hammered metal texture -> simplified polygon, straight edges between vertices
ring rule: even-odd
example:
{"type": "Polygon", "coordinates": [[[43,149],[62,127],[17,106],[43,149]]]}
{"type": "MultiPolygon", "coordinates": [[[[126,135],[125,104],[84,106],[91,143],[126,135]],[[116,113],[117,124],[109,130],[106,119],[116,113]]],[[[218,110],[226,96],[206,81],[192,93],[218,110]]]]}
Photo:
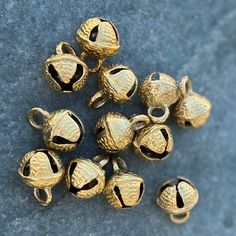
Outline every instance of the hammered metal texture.
{"type": "Polygon", "coordinates": [[[52,187],[58,183],[59,182],[60,182],[64,175],[65,171],[64,167],[59,157],[55,152],[44,150],[36,150],[28,153],[24,156],[21,162],[19,167],[18,172],[22,180],[29,186],[39,188],[52,187]],[[27,174],[25,172],[25,168],[29,169],[27,174]]]}
{"type": "Polygon", "coordinates": [[[71,161],[70,162],[68,166],[65,178],[66,185],[68,189],[75,197],[82,198],[90,198],[102,192],[105,186],[105,171],[96,163],[88,159],[78,158],[71,161]]]}
{"type": "Polygon", "coordinates": [[[99,81],[100,85],[100,89],[108,99],[112,99],[114,102],[121,103],[131,100],[137,89],[138,83],[137,79],[133,72],[126,66],[122,65],[110,65],[110,66],[102,68],[100,74],[100,79],[99,81]]]}
{"type": "MultiPolygon", "coordinates": [[[[206,98],[193,91],[191,87],[190,88],[186,87],[185,90],[187,91],[183,91],[179,100],[175,106],[173,110],[173,115],[176,121],[181,127],[190,126],[195,127],[193,128],[198,128],[204,125],[208,119],[210,115],[211,111],[211,106],[212,108],[210,101],[206,98]]],[[[182,86],[187,86],[188,81],[190,81],[187,77],[183,77],[180,83],[180,85],[186,81],[186,85],[182,86]]]]}
{"type": "Polygon", "coordinates": [[[178,215],[186,213],[190,211],[196,204],[198,200],[199,196],[198,192],[194,185],[188,180],[186,178],[180,177],[175,178],[177,179],[173,179],[168,181],[162,185],[158,194],[157,200],[157,204],[168,213],[178,215]]]}
{"type": "Polygon", "coordinates": [[[106,57],[111,56],[116,53],[119,49],[120,45],[119,44],[119,37],[118,32],[116,28],[111,22],[101,18],[91,18],[82,23],[81,25],[77,32],[76,37],[77,40],[85,52],[89,55],[97,58],[102,59],[106,57]]]}
{"type": "Polygon", "coordinates": [[[179,91],[175,81],[173,78],[166,74],[158,72],[159,73],[154,73],[146,77],[143,83],[141,84],[139,92],[142,103],[146,105],[148,107],[154,107],[165,106],[163,105],[169,106],[177,101],[179,97],[179,91]],[[156,75],[159,78],[155,78],[156,75]]]}
{"type": "Polygon", "coordinates": [[[88,69],[87,65],[76,56],[75,55],[67,54],[63,54],[59,55],[54,55],[46,60],[44,64],[44,73],[47,80],[50,86],[54,89],[59,92],[74,92],[80,90],[84,85],[88,77],[88,69]]]}
{"type": "Polygon", "coordinates": [[[84,129],[82,123],[78,117],[71,111],[69,110],[62,109],[51,113],[49,113],[49,117],[44,119],[43,130],[43,134],[46,145],[50,148],[61,151],[70,151],[76,148],[77,146],[82,140],[84,136],[84,129]]]}
{"type": "Polygon", "coordinates": [[[108,112],[99,119],[97,123],[95,128],[95,132],[97,137],[97,142],[100,147],[105,150],[109,152],[115,152],[122,151],[126,150],[131,143],[134,136],[134,131],[129,120],[124,116],[118,113],[114,112],[108,112]]]}
{"type": "Polygon", "coordinates": [[[169,127],[165,125],[161,124],[152,124],[137,132],[134,139],[133,143],[136,155],[140,156],[147,160],[152,161],[157,161],[164,160],[168,155],[170,153],[173,151],[174,143],[171,131],[169,127]]]}
{"type": "Polygon", "coordinates": [[[118,174],[114,174],[107,182],[104,191],[103,191],[107,199],[108,203],[112,205],[115,208],[130,208],[135,206],[139,204],[143,195],[144,191],[144,180],[140,177],[130,172],[126,173],[122,172],[118,174]]]}

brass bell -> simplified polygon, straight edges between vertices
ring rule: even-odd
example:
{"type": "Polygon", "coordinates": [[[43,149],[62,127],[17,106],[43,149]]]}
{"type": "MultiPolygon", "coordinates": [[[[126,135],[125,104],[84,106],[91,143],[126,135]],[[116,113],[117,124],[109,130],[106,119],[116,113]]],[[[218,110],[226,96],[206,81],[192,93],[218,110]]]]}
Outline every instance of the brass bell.
{"type": "Polygon", "coordinates": [[[81,158],[77,158],[69,162],[65,177],[65,180],[67,188],[75,197],[80,198],[90,198],[102,192],[105,186],[105,171],[101,168],[109,162],[109,158],[105,156],[99,155],[92,160],[81,158]]]}
{"type": "Polygon", "coordinates": [[[170,129],[167,125],[161,124],[151,124],[139,131],[135,136],[133,143],[135,151],[135,154],[142,157],[147,160],[152,161],[160,161],[166,159],[168,156],[173,150],[174,143],[173,140],[172,134],[170,129]]]}
{"type": "Polygon", "coordinates": [[[119,41],[119,35],[117,30],[113,23],[105,19],[104,19],[96,17],[95,18],[91,18],[87,20],[83,23],[81,25],[77,32],[76,37],[77,40],[80,45],[87,55],[94,57],[101,59],[105,59],[103,58],[110,56],[118,52],[120,46],[119,41]]]}
{"type": "Polygon", "coordinates": [[[54,149],[60,151],[70,151],[76,148],[80,144],[84,137],[84,129],[83,125],[81,121],[72,111],[64,109],[58,110],[50,113],[40,108],[32,108],[28,113],[28,119],[31,125],[38,130],[42,130],[45,143],[49,149],[54,149]],[[40,124],[35,118],[36,115],[40,115],[43,120],[40,124]]]}
{"type": "Polygon", "coordinates": [[[99,79],[100,90],[91,98],[89,102],[89,106],[93,108],[98,108],[105,104],[109,99],[110,99],[117,103],[123,103],[131,100],[137,89],[138,83],[137,79],[133,72],[126,66],[122,65],[111,65],[107,67],[102,67],[100,71],[100,81],[99,79]]]}
{"type": "Polygon", "coordinates": [[[170,76],[166,74],[160,72],[156,73],[154,72],[146,77],[143,83],[141,84],[140,89],[140,97],[142,102],[148,107],[156,107],[165,105],[169,106],[173,104],[177,101],[179,97],[179,93],[178,88],[176,84],[176,81],[170,76]]]}
{"type": "Polygon", "coordinates": [[[109,204],[115,208],[121,208],[125,209],[133,207],[139,204],[141,200],[144,193],[144,180],[139,176],[133,173],[127,171],[127,167],[124,161],[124,160],[119,157],[112,159],[113,166],[114,172],[113,176],[107,181],[105,188],[103,192],[104,193],[109,204]]]}
{"type": "Polygon", "coordinates": [[[191,82],[188,76],[184,76],[181,80],[179,87],[181,92],[181,96],[179,100],[175,106],[173,111],[174,117],[177,122],[181,127],[190,126],[196,128],[198,128],[204,125],[210,116],[211,108],[212,107],[210,101],[206,98],[193,91],[192,88],[191,82]]]}
{"type": "Polygon", "coordinates": [[[198,190],[196,188],[187,178],[181,177],[176,177],[176,178],[168,180],[159,188],[157,196],[157,203],[160,207],[161,208],[168,213],[169,213],[170,219],[173,222],[179,224],[183,223],[187,221],[190,215],[190,212],[195,205],[197,204],[199,196],[198,190]]]}
{"type": "Polygon", "coordinates": [[[34,188],[34,195],[37,200],[44,206],[48,205],[52,200],[52,195],[51,191],[52,187],[61,181],[64,175],[65,171],[64,167],[59,157],[55,152],[42,149],[37,149],[39,150],[32,151],[26,154],[23,158],[18,169],[18,173],[23,181],[29,186],[34,188]]]}
{"type": "Polygon", "coordinates": [[[129,120],[124,116],[116,112],[108,112],[101,117],[98,121],[95,128],[95,133],[97,138],[97,142],[99,146],[103,149],[108,152],[112,152],[113,153],[126,150],[132,142],[134,135],[135,131],[147,125],[150,121],[149,117],[143,115],[139,115],[134,117],[129,120]]]}
{"type": "MultiPolygon", "coordinates": [[[[159,123],[159,121],[155,119],[155,117],[152,113],[156,108],[161,107],[167,107],[164,109],[166,109],[177,101],[179,97],[179,91],[175,80],[170,76],[166,74],[160,72],[156,73],[154,72],[146,77],[143,83],[141,84],[139,92],[142,103],[148,107],[148,113],[151,119],[154,123],[159,123]]],[[[169,112],[168,110],[168,114],[169,116],[169,112]]]]}
{"type": "Polygon", "coordinates": [[[76,56],[76,54],[74,50],[69,44],[64,42],[60,42],[56,47],[56,51],[57,55],[54,55],[47,59],[44,64],[44,72],[45,76],[48,81],[50,86],[54,89],[59,92],[74,92],[80,90],[84,85],[88,77],[89,70],[87,66],[80,58],[76,56]]]}

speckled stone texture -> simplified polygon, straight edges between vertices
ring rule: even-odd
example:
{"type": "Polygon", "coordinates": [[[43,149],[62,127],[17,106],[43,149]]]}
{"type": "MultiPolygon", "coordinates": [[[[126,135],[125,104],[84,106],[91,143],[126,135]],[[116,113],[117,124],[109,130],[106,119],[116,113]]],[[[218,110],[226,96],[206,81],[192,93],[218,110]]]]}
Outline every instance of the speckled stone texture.
{"type": "Polygon", "coordinates": [[[1,80],[0,149],[1,156],[0,175],[0,235],[102,235],[118,235],[141,236],[145,235],[174,236],[196,236],[236,235],[236,163],[235,159],[236,141],[235,135],[236,129],[236,77],[236,0],[194,0],[182,1],[178,0],[166,1],[151,0],[111,1],[76,1],[51,1],[24,1],[10,0],[1,2],[0,15],[0,47],[1,57],[0,76],[1,80]],[[166,72],[178,80],[187,73],[192,79],[194,89],[209,98],[213,104],[212,116],[206,126],[197,130],[190,129],[182,130],[170,118],[168,122],[172,128],[175,141],[175,149],[170,158],[159,164],[151,164],[135,156],[132,149],[122,155],[126,160],[130,170],[144,177],[146,184],[146,191],[140,205],[130,210],[115,210],[107,204],[103,195],[87,200],[78,200],[66,191],[64,183],[60,183],[53,190],[53,203],[46,208],[39,205],[33,196],[33,189],[22,183],[17,174],[18,165],[24,154],[32,149],[44,147],[41,133],[27,124],[26,113],[32,107],[38,106],[50,111],[61,108],[73,109],[81,118],[86,128],[86,136],[84,141],[75,152],[61,154],[64,163],[77,156],[92,157],[101,152],[96,143],[93,131],[97,118],[107,111],[112,110],[129,116],[146,112],[146,108],[140,102],[137,95],[128,105],[108,104],[97,111],[90,110],[87,106],[87,102],[97,89],[97,75],[91,76],[83,90],[74,94],[59,94],[49,88],[42,72],[42,64],[45,59],[54,53],[55,45],[61,40],[69,42],[79,49],[75,40],[75,32],[82,21],[93,16],[102,16],[113,21],[119,30],[121,41],[121,48],[118,54],[106,61],[125,64],[134,70],[140,82],[150,73],[154,71],[166,72]],[[197,206],[192,212],[190,220],[184,225],[175,225],[170,222],[166,214],[155,205],[156,188],[165,180],[176,175],[182,175],[191,179],[200,191],[200,199],[197,206]]]}

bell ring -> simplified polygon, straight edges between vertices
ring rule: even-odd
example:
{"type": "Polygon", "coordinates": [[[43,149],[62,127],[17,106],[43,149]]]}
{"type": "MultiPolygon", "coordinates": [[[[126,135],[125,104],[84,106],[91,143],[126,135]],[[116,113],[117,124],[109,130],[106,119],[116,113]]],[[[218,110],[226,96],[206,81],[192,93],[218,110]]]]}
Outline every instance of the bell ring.
{"type": "Polygon", "coordinates": [[[61,181],[64,175],[65,171],[64,167],[59,157],[55,152],[47,150],[41,149],[37,149],[39,150],[32,151],[26,154],[23,158],[18,169],[18,173],[23,181],[29,186],[34,188],[34,196],[43,206],[47,206],[52,200],[52,195],[51,191],[52,187],[61,181]]]}
{"type": "Polygon", "coordinates": [[[56,54],[47,59],[44,64],[44,72],[45,76],[48,81],[50,86],[54,89],[59,92],[67,93],[71,92],[75,92],[81,89],[84,85],[88,78],[89,70],[87,66],[80,58],[76,56],[76,54],[74,50],[68,43],[64,42],[60,42],[56,48],[56,54]]]}
{"type": "Polygon", "coordinates": [[[156,201],[160,208],[161,208],[166,212],[169,214],[170,219],[173,223],[180,224],[185,223],[188,219],[190,215],[190,212],[198,202],[199,195],[198,191],[194,185],[186,178],[182,177],[177,177],[172,179],[171,179],[162,184],[158,191],[157,197],[156,201]]]}
{"type": "Polygon", "coordinates": [[[127,167],[125,161],[119,157],[117,157],[112,159],[113,169],[114,169],[114,173],[110,179],[106,182],[106,184],[105,188],[103,192],[109,204],[115,208],[123,209],[127,209],[135,206],[139,204],[141,200],[144,193],[144,180],[139,176],[133,173],[127,171],[127,167]]]}
{"type": "MultiPolygon", "coordinates": [[[[148,107],[148,113],[154,123],[161,123],[157,120],[155,120],[155,116],[151,115],[152,111],[159,107],[167,107],[164,109],[169,110],[168,108],[172,104],[176,103],[179,97],[179,92],[177,84],[176,86],[176,82],[173,78],[166,74],[160,72],[156,73],[154,72],[145,78],[144,82],[141,84],[139,92],[140,96],[140,98],[143,104],[148,107]]],[[[169,115],[169,111],[167,111],[168,115],[169,115]]]]}
{"type": "Polygon", "coordinates": [[[92,57],[97,58],[98,62],[96,67],[89,70],[92,72],[98,71],[106,57],[112,56],[118,52],[120,45],[119,35],[116,28],[112,22],[102,18],[94,17],[96,18],[91,18],[82,23],[79,29],[77,30],[76,39],[80,45],[83,51],[80,57],[84,61],[88,57],[92,57]]]}
{"type": "Polygon", "coordinates": [[[107,67],[102,67],[100,71],[100,75],[99,84],[100,90],[91,98],[89,102],[89,106],[92,108],[98,108],[104,105],[108,100],[112,100],[117,103],[123,103],[131,100],[131,99],[134,95],[137,89],[138,85],[138,81],[136,77],[132,71],[127,66],[121,65],[111,65],[107,67]]]}
{"type": "Polygon", "coordinates": [[[85,134],[83,125],[81,121],[72,111],[64,109],[58,110],[50,113],[40,108],[32,108],[28,113],[28,119],[30,124],[35,128],[39,130],[42,130],[43,134],[44,141],[46,145],[49,149],[54,149],[60,151],[69,151],[73,150],[81,143],[83,139],[85,134]],[[36,120],[36,116],[42,116],[42,122],[40,123],[36,120]]]}
{"type": "Polygon", "coordinates": [[[101,155],[95,157],[91,160],[82,158],[77,158],[69,162],[68,167],[66,171],[65,180],[67,188],[72,195],[78,198],[86,198],[84,199],[90,198],[102,192],[105,186],[105,172],[102,168],[109,162],[109,157],[101,155]]]}
{"type": "Polygon", "coordinates": [[[134,137],[135,131],[140,129],[148,125],[150,121],[149,117],[145,115],[138,115],[133,117],[129,119],[122,115],[116,112],[108,112],[101,117],[98,121],[95,128],[95,133],[97,138],[97,142],[100,147],[107,152],[114,153],[126,150],[132,142],[134,137]]]}
{"type": "Polygon", "coordinates": [[[192,88],[191,81],[188,76],[184,76],[181,80],[180,85],[179,84],[181,95],[179,100],[177,103],[174,108],[173,113],[175,119],[181,128],[182,127],[191,126],[191,127],[198,128],[204,125],[208,119],[210,115],[211,111],[211,106],[212,108],[210,101],[206,98],[193,91],[192,88]]]}

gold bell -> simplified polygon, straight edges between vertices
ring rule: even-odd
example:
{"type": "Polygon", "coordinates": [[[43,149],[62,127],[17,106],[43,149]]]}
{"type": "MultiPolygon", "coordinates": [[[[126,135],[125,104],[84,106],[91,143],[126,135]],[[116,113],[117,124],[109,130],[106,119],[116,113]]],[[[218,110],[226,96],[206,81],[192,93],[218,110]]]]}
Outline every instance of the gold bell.
{"type": "Polygon", "coordinates": [[[118,32],[116,28],[111,21],[106,20],[101,18],[95,17],[96,18],[91,18],[82,23],[76,34],[76,38],[78,42],[84,51],[84,52],[90,56],[95,57],[99,59],[103,59],[106,57],[112,56],[114,54],[118,51],[120,46],[119,41],[119,36],[118,32]]]}
{"type": "Polygon", "coordinates": [[[56,47],[56,51],[57,55],[54,55],[47,59],[44,64],[44,72],[45,76],[48,81],[50,86],[54,89],[59,92],[74,92],[80,90],[84,85],[88,77],[89,70],[87,66],[80,58],[76,56],[76,54],[74,50],[69,44],[64,42],[60,42],[56,47]]]}
{"type": "Polygon", "coordinates": [[[158,191],[158,194],[156,202],[162,209],[168,213],[169,213],[170,219],[173,222],[179,224],[183,223],[187,221],[190,215],[190,212],[195,205],[197,204],[199,196],[198,190],[196,188],[187,178],[181,177],[176,177],[176,178],[168,180],[163,184],[162,185],[158,191]]]}
{"type": "Polygon", "coordinates": [[[102,67],[100,71],[100,81],[99,79],[100,90],[91,98],[89,102],[89,106],[93,108],[98,108],[105,104],[109,99],[110,99],[117,103],[123,103],[128,101],[131,100],[137,89],[138,83],[137,79],[133,72],[126,66],[122,65],[111,65],[107,67],[102,67]]]}
{"type": "Polygon", "coordinates": [[[162,107],[168,107],[173,104],[177,101],[179,97],[179,93],[178,88],[176,84],[176,81],[170,76],[166,74],[158,72],[159,73],[153,73],[146,77],[143,83],[141,84],[139,92],[142,103],[148,107],[148,113],[150,117],[154,123],[156,122],[155,118],[156,117],[151,114],[155,108],[162,107]]]}
{"type": "MultiPolygon", "coordinates": [[[[171,131],[171,129],[166,125],[161,123],[163,123],[167,119],[169,114],[169,110],[167,106],[165,106],[163,107],[151,108],[153,109],[157,109],[161,110],[165,113],[164,114],[160,116],[155,116],[153,119],[154,119],[156,123],[154,125],[153,123],[139,130],[136,134],[134,138],[133,144],[135,152],[135,154],[149,161],[160,161],[166,159],[173,150],[174,144],[173,137],[171,131]]],[[[149,118],[152,119],[151,117],[149,118]]]]}
{"type": "Polygon", "coordinates": [[[141,177],[137,175],[127,171],[127,167],[124,161],[124,160],[119,157],[112,159],[113,166],[114,172],[113,176],[107,181],[105,188],[103,192],[104,193],[109,204],[113,206],[115,208],[121,208],[125,209],[133,207],[139,204],[141,200],[144,193],[144,181],[141,177]]]}
{"type": "Polygon", "coordinates": [[[104,156],[100,155],[95,157],[91,160],[82,158],[77,158],[70,161],[66,172],[65,179],[66,185],[68,189],[75,197],[80,198],[90,198],[102,192],[105,186],[105,171],[101,168],[108,163],[109,157],[104,156]]]}
{"type": "Polygon", "coordinates": [[[52,187],[61,181],[64,175],[65,171],[64,167],[59,157],[55,152],[42,149],[32,151],[26,154],[22,160],[19,167],[18,172],[23,181],[29,186],[34,188],[34,195],[37,200],[44,206],[48,205],[52,200],[52,195],[51,191],[52,187]]]}
{"type": "Polygon", "coordinates": [[[83,125],[81,121],[72,111],[63,109],[55,111],[50,113],[40,108],[32,108],[28,113],[28,119],[31,125],[38,130],[42,130],[45,143],[48,148],[57,150],[62,151],[70,151],[76,148],[80,144],[84,137],[84,129],[83,125]],[[43,120],[41,123],[37,122],[35,118],[36,115],[40,115],[43,120]]]}
{"type": "Polygon", "coordinates": [[[116,112],[108,112],[101,117],[98,121],[95,128],[95,133],[97,137],[97,142],[99,146],[103,149],[108,152],[112,152],[113,153],[126,150],[132,142],[136,130],[137,130],[147,125],[150,121],[149,117],[144,115],[139,115],[134,117],[129,120],[124,116],[116,112]]]}
{"type": "Polygon", "coordinates": [[[205,124],[209,117],[210,116],[211,108],[212,107],[210,101],[206,98],[193,91],[192,88],[191,81],[188,76],[184,76],[181,80],[180,85],[181,96],[174,108],[174,117],[177,122],[181,127],[190,126],[196,128],[198,128],[205,124]]]}

